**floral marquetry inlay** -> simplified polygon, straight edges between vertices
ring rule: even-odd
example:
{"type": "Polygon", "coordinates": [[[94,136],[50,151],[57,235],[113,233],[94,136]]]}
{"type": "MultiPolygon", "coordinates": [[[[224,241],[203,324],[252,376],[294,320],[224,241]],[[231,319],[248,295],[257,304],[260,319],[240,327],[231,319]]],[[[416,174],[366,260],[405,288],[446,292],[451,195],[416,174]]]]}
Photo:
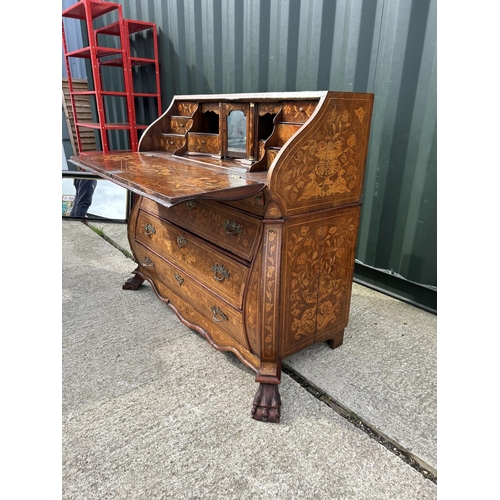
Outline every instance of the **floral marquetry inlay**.
{"type": "Polygon", "coordinates": [[[198,107],[198,103],[196,102],[177,102],[177,107],[179,115],[184,116],[192,116],[197,109],[198,107]]]}
{"type": "Polygon", "coordinates": [[[282,215],[281,211],[278,205],[274,202],[270,202],[267,208],[266,213],[266,217],[277,219],[275,218],[280,218],[282,215]]]}
{"type": "Polygon", "coordinates": [[[363,122],[365,112],[363,108],[361,107],[357,108],[359,109],[354,110],[354,112],[360,121],[362,124],[363,122]]]}
{"type": "Polygon", "coordinates": [[[276,305],[279,287],[279,269],[281,232],[280,227],[276,226],[267,228],[264,255],[264,266],[263,273],[265,277],[265,283],[263,301],[263,337],[261,359],[273,361],[276,355],[276,324],[278,311],[276,305]]]}
{"type": "Polygon", "coordinates": [[[289,227],[286,231],[285,241],[286,253],[286,264],[291,271],[285,279],[285,288],[288,299],[286,305],[284,330],[287,334],[284,349],[301,344],[314,343],[317,332],[334,327],[337,320],[343,320],[343,312],[345,312],[349,295],[348,290],[350,283],[346,278],[352,266],[351,262],[355,248],[358,218],[358,207],[353,210],[326,221],[319,220],[289,227]]]}
{"type": "Polygon", "coordinates": [[[337,205],[343,202],[359,202],[364,171],[366,123],[364,119],[365,110],[362,105],[352,110],[350,101],[330,100],[323,118],[307,131],[307,138],[290,149],[290,153],[281,159],[282,163],[279,167],[281,176],[278,196],[284,199],[286,206],[292,211],[305,205],[323,207],[337,205]]]}

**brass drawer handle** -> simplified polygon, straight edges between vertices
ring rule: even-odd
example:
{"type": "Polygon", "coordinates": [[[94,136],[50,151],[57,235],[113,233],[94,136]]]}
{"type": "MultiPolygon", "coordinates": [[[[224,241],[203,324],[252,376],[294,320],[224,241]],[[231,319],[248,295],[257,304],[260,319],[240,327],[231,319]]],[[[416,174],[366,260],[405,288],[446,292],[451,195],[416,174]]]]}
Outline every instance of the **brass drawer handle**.
{"type": "Polygon", "coordinates": [[[221,264],[214,264],[211,269],[214,273],[214,279],[220,282],[224,281],[224,279],[229,279],[230,275],[229,271],[221,264]]]}
{"type": "Polygon", "coordinates": [[[238,223],[236,221],[228,220],[224,223],[224,227],[226,230],[226,234],[237,234],[242,232],[242,226],[238,223]]]}
{"type": "Polygon", "coordinates": [[[187,245],[187,239],[183,236],[178,236],[177,238],[177,242],[180,249],[187,245]]]}
{"type": "Polygon", "coordinates": [[[210,308],[213,314],[213,320],[216,322],[220,322],[224,320],[228,321],[228,317],[222,312],[220,308],[215,306],[211,306],[211,308],[210,308]]]}
{"type": "Polygon", "coordinates": [[[196,207],[196,201],[192,200],[190,200],[186,202],[186,205],[189,210],[191,210],[196,207]]]}
{"type": "Polygon", "coordinates": [[[145,255],[142,265],[145,267],[155,267],[153,262],[146,256],[145,255]]]}
{"type": "Polygon", "coordinates": [[[181,286],[184,281],[184,280],[179,274],[175,274],[174,277],[179,284],[179,286],[180,284],[181,286]]]}
{"type": "Polygon", "coordinates": [[[156,230],[154,226],[151,224],[149,223],[144,226],[144,228],[145,234],[149,236],[156,234],[156,230]]]}

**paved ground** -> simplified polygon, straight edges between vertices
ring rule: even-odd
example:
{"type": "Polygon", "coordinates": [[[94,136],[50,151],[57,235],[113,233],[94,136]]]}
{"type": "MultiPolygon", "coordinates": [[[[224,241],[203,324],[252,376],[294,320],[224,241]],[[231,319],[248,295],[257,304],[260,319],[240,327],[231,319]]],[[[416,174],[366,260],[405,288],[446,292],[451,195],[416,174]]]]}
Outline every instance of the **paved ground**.
{"type": "Polygon", "coordinates": [[[253,374],[231,354],[216,351],[195,332],[182,325],[172,311],[158,300],[148,284],[137,291],[124,291],[121,287],[136,265],[120,249],[129,250],[124,224],[93,224],[103,230],[108,242],[81,222],[63,221],[63,499],[160,499],[164,498],[237,499],[437,499],[437,484],[428,478],[437,475],[436,386],[436,316],[354,283],[350,319],[343,346],[334,350],[319,344],[286,359],[280,392],[283,400],[281,424],[274,425],[251,420],[250,409],[256,387],[253,374]],[[336,403],[356,416],[349,421],[331,408],[336,403]]]}

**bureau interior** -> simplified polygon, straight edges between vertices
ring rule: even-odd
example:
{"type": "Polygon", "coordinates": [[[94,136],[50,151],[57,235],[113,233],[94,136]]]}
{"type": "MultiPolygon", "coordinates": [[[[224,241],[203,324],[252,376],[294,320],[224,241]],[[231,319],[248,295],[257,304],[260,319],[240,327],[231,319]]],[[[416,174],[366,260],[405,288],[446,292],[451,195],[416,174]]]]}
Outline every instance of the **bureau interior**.
{"type": "Polygon", "coordinates": [[[266,171],[287,141],[311,118],[319,102],[319,99],[274,101],[253,99],[239,102],[175,100],[163,116],[153,123],[140,143],[140,151],[163,151],[178,156],[189,157],[208,164],[223,167],[237,166],[248,171],[266,171]]]}

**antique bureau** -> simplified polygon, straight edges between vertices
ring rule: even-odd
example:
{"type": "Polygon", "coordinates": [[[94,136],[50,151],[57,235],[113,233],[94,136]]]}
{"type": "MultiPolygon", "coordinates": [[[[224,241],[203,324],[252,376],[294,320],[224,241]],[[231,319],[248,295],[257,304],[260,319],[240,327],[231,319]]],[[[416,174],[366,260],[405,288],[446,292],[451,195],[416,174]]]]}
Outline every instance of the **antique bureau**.
{"type": "Polygon", "coordinates": [[[281,404],[279,390],[282,360],[316,342],[327,342],[333,349],[341,344],[348,319],[360,208],[374,94],[323,91],[315,92],[175,96],[168,110],[142,133],[138,151],[107,154],[95,152],[71,158],[73,163],[134,192],[135,201],[128,223],[128,239],[138,267],[122,288],[135,290],[148,279],[159,298],[172,308],[184,324],[200,333],[217,349],[232,351],[247,366],[254,370],[259,384],[250,415],[259,421],[279,422],[281,404]]]}

